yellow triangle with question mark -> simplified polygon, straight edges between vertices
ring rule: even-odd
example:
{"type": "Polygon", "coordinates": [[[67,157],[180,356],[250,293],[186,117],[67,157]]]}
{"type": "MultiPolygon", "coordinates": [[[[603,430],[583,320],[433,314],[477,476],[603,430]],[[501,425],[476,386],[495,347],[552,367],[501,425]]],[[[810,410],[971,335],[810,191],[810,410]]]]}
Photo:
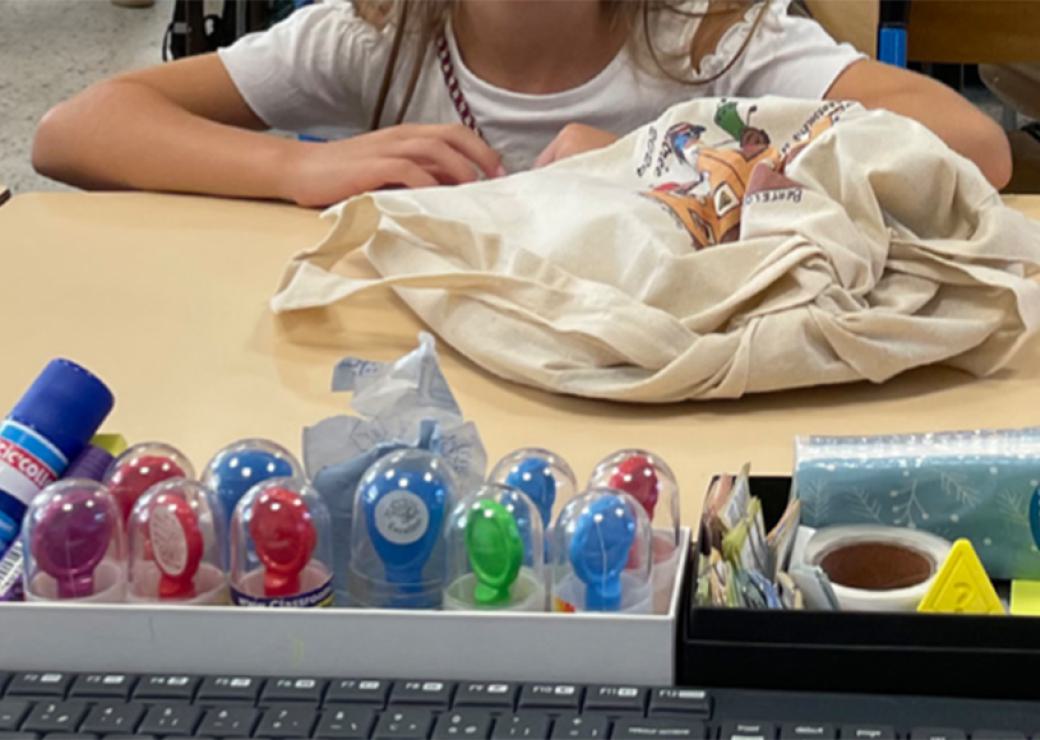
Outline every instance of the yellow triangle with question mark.
{"type": "Polygon", "coordinates": [[[984,568],[970,542],[966,539],[959,539],[955,543],[924,598],[918,606],[918,612],[975,614],[1005,614],[1004,608],[984,568]]]}

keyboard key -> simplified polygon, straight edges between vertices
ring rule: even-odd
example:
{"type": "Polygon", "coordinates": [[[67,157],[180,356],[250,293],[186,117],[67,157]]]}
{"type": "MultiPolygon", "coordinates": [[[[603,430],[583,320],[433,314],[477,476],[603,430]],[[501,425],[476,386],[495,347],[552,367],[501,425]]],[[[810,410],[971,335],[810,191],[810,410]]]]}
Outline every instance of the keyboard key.
{"type": "Polygon", "coordinates": [[[518,704],[518,709],[552,709],[568,711],[578,711],[581,705],[583,691],[581,686],[570,684],[526,684],[522,687],[518,704]]]}
{"type": "Polygon", "coordinates": [[[653,690],[650,698],[649,715],[687,714],[707,717],[711,710],[711,703],[710,696],[703,690],[672,688],[659,688],[653,690]]]}
{"type": "Polygon", "coordinates": [[[331,683],[325,697],[326,704],[352,704],[357,703],[381,707],[385,705],[390,686],[389,681],[379,680],[338,680],[331,683]]]}
{"type": "Polygon", "coordinates": [[[564,714],[555,719],[551,736],[551,740],[594,740],[608,737],[610,725],[609,719],[605,715],[591,714],[586,713],[582,715],[572,714],[564,714]]]}
{"type": "Polygon", "coordinates": [[[813,723],[788,723],[781,727],[781,737],[786,739],[797,740],[837,740],[837,735],[836,728],[832,725],[813,723]]]}
{"type": "Polygon", "coordinates": [[[30,704],[27,700],[8,699],[0,700],[0,731],[14,731],[19,728],[23,719],[30,709],[30,704]]]}
{"type": "Polygon", "coordinates": [[[140,679],[133,693],[135,699],[164,700],[179,700],[187,702],[191,701],[200,682],[200,678],[184,675],[147,675],[140,679]]]}
{"type": "Polygon", "coordinates": [[[626,686],[593,686],[586,690],[584,706],[584,711],[636,712],[642,715],[645,711],[648,692],[645,688],[626,686]]]}
{"type": "Polygon", "coordinates": [[[967,740],[967,734],[959,729],[951,728],[913,728],[910,736],[911,740],[967,740]]]}
{"type": "Polygon", "coordinates": [[[531,713],[520,713],[509,715],[504,715],[496,719],[490,740],[510,740],[523,738],[538,740],[549,737],[550,719],[543,714],[531,713]]]}
{"type": "Polygon", "coordinates": [[[81,701],[43,701],[36,704],[22,724],[21,730],[25,732],[38,732],[42,733],[63,731],[74,732],[88,709],[86,703],[81,701]]]}
{"type": "Polygon", "coordinates": [[[43,736],[43,740],[97,740],[97,736],[93,734],[73,733],[74,734],[64,733],[49,733],[43,736]]]}
{"type": "Polygon", "coordinates": [[[34,733],[12,732],[0,732],[0,740],[38,740],[40,736],[34,733]]]}
{"type": "Polygon", "coordinates": [[[103,734],[108,733],[133,733],[145,712],[145,705],[136,703],[106,702],[100,702],[92,706],[86,719],[80,728],[83,732],[103,734]]]}
{"type": "Polygon", "coordinates": [[[615,721],[611,738],[615,740],[642,740],[646,738],[662,738],[682,740],[702,740],[705,736],[705,724],[680,717],[655,717],[647,719],[623,719],[615,721]]]}
{"type": "Polygon", "coordinates": [[[142,733],[169,736],[191,736],[202,714],[199,708],[185,704],[162,703],[154,705],[148,711],[138,730],[142,733]]]}
{"type": "Polygon", "coordinates": [[[208,709],[197,732],[227,738],[238,738],[250,736],[259,716],[259,712],[251,707],[233,706],[228,706],[208,709]]]}
{"type": "Polygon", "coordinates": [[[318,718],[318,713],[309,706],[295,705],[275,706],[266,710],[256,731],[257,737],[298,738],[311,737],[311,732],[318,718]]]}
{"type": "Polygon", "coordinates": [[[493,683],[465,683],[458,686],[455,696],[454,707],[476,706],[494,708],[512,709],[515,703],[517,688],[516,683],[501,682],[493,683]]]}
{"type": "Polygon", "coordinates": [[[1014,731],[1000,730],[976,730],[970,733],[971,740],[1026,740],[1024,733],[1014,731]]]}
{"type": "Polygon", "coordinates": [[[323,712],[315,736],[319,738],[330,738],[352,740],[363,740],[368,738],[376,717],[375,710],[367,707],[359,706],[346,706],[344,707],[326,708],[323,712]]]}
{"type": "Polygon", "coordinates": [[[195,700],[200,703],[213,702],[247,702],[251,704],[255,703],[263,680],[251,677],[232,676],[206,677],[201,683],[195,700]]]}
{"type": "Polygon", "coordinates": [[[450,706],[453,688],[453,684],[441,681],[400,681],[395,683],[390,695],[390,705],[419,705],[446,708],[450,706]]]}
{"type": "Polygon", "coordinates": [[[261,695],[261,704],[304,702],[319,705],[328,682],[310,677],[283,677],[268,680],[261,695]]]}
{"type": "Polygon", "coordinates": [[[487,740],[491,729],[493,719],[489,711],[469,709],[471,710],[461,710],[443,714],[438,718],[433,734],[433,740],[452,740],[456,738],[472,738],[476,740],[487,740]]]}
{"type": "Polygon", "coordinates": [[[373,740],[427,740],[434,717],[433,713],[428,709],[412,708],[390,708],[381,715],[372,736],[373,740]]]}
{"type": "Polygon", "coordinates": [[[126,674],[105,674],[95,673],[79,675],[74,681],[69,693],[70,698],[96,698],[126,701],[129,697],[134,681],[134,677],[126,674]]]}
{"type": "Polygon", "coordinates": [[[774,725],[768,723],[754,722],[727,722],[722,725],[719,736],[720,740],[774,740],[776,733],[776,729],[774,725]]]}
{"type": "Polygon", "coordinates": [[[7,690],[7,696],[22,696],[63,698],[67,691],[72,680],[72,676],[68,674],[52,672],[48,673],[30,672],[32,673],[19,673],[14,675],[7,690]]]}
{"type": "Polygon", "coordinates": [[[896,740],[895,730],[892,726],[860,725],[853,725],[841,727],[841,738],[844,740],[896,740]]]}

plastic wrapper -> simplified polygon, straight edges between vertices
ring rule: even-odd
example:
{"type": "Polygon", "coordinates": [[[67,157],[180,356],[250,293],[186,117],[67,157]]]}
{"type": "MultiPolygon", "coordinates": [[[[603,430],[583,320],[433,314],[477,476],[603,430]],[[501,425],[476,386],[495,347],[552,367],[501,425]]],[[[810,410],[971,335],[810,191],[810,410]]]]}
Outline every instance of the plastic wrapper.
{"type": "Polygon", "coordinates": [[[465,420],[438,364],[433,336],[421,332],[418,348],[391,363],[347,357],[336,366],[333,376],[333,391],[354,392],[350,404],[357,415],[341,415],[328,418],[304,430],[303,445],[305,470],[330,511],[332,521],[336,600],[339,605],[348,603],[345,565],[349,556],[355,491],[364,472],[385,455],[407,448],[421,449],[438,455],[445,460],[457,481],[467,490],[476,488],[483,480],[488,459],[475,425],[465,420]]]}

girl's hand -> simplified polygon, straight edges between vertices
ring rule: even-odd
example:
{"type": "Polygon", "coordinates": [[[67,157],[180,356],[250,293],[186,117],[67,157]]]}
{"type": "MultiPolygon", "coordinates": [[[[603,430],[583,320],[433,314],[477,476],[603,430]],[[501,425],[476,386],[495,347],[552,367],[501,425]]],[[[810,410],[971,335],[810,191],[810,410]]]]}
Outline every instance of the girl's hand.
{"type": "Polygon", "coordinates": [[[319,143],[297,142],[287,157],[284,198],[306,207],[326,206],[364,192],[389,187],[413,188],[471,182],[483,177],[497,177],[505,174],[498,155],[474,132],[461,124],[445,125],[403,124],[337,142],[319,143]]]}
{"type": "Polygon", "coordinates": [[[568,157],[588,151],[605,147],[615,142],[619,137],[609,132],[582,124],[572,123],[564,127],[549,145],[543,150],[534,163],[534,168],[539,168],[568,157]]]}

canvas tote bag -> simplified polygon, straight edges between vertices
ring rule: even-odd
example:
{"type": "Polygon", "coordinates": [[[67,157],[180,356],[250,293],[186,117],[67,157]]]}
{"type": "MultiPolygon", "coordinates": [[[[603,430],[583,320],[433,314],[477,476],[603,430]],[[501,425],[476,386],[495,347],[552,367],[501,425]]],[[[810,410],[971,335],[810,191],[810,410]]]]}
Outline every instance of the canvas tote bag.
{"type": "Polygon", "coordinates": [[[560,393],[636,402],[740,397],[744,393],[862,380],[880,382],[910,368],[938,362],[984,376],[1003,366],[1040,323],[1040,287],[1030,278],[1040,264],[1040,226],[1006,206],[973,163],[957,155],[926,128],[909,119],[849,103],[769,99],[701,99],[679,105],[607,148],[568,159],[543,169],[461,186],[375,192],[355,197],[326,211],[334,226],[321,244],[294,257],[271,304],[276,312],[326,305],[376,288],[391,287],[444,340],[481,366],[509,380],[560,393]],[[360,248],[382,279],[350,278],[343,258],[360,248]]]}

